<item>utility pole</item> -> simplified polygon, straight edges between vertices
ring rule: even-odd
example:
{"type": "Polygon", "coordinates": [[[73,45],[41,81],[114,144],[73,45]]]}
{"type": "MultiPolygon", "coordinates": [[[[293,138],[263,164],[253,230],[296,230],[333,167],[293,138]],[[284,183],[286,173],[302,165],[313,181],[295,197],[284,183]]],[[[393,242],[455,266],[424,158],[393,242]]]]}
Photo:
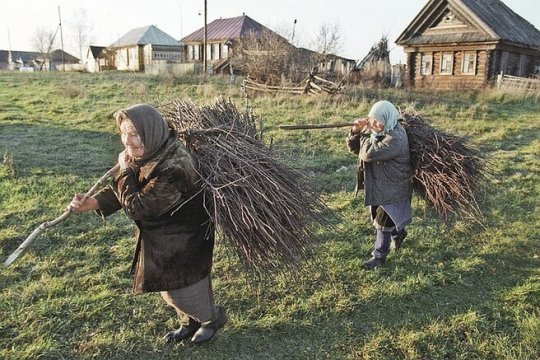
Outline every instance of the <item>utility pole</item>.
{"type": "MultiPolygon", "coordinates": [[[[60,31],[61,37],[61,47],[62,55],[61,53],[62,61],[62,71],[65,71],[65,66],[64,49],[63,36],[62,25],[60,9],[60,6],[58,6],[59,24],[60,31]]],[[[52,59],[51,60],[52,62],[52,59]]]]}
{"type": "Polygon", "coordinates": [[[294,19],[292,33],[291,39],[291,43],[294,47],[294,42],[295,28],[297,21],[297,19],[294,19]]]}
{"type": "Polygon", "coordinates": [[[208,75],[207,74],[207,0],[204,0],[204,31],[203,60],[203,66],[204,76],[208,75]]]}
{"type": "Polygon", "coordinates": [[[7,29],[8,35],[9,50],[8,55],[8,66],[9,70],[14,70],[14,66],[12,56],[11,41],[9,28],[7,29]]]}

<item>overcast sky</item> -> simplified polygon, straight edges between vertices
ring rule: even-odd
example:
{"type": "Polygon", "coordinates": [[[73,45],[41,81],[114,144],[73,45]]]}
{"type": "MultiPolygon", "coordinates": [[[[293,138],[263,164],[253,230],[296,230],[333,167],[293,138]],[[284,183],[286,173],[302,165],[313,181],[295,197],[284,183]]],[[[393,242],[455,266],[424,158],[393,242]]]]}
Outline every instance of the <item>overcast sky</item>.
{"type": "MultiPolygon", "coordinates": [[[[364,57],[372,46],[384,35],[389,37],[392,63],[406,60],[403,51],[393,43],[405,28],[429,0],[350,0],[332,1],[310,0],[208,0],[208,22],[221,17],[226,18],[239,16],[244,13],[269,28],[292,31],[294,19],[297,20],[294,44],[314,49],[313,42],[322,25],[338,26],[342,46],[339,55],[356,60],[364,57]]],[[[154,25],[178,40],[204,25],[203,15],[204,0],[27,0],[19,1],[1,0],[0,9],[0,49],[8,51],[11,38],[11,50],[33,51],[31,40],[36,29],[46,27],[54,32],[58,26],[58,5],[61,10],[65,50],[78,57],[71,24],[80,8],[86,10],[88,22],[92,27],[92,45],[107,46],[133,28],[154,25]]],[[[503,0],[504,3],[540,30],[540,0],[503,0]]]]}

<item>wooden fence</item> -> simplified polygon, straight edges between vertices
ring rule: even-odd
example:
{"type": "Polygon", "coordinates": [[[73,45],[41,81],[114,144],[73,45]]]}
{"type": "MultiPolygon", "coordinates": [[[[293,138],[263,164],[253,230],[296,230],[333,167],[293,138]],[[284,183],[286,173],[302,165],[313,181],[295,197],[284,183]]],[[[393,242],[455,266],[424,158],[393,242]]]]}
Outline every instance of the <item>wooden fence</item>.
{"type": "Polygon", "coordinates": [[[518,92],[533,93],[540,93],[540,79],[525,78],[507,75],[501,74],[497,78],[497,88],[504,90],[510,90],[518,92]]]}
{"type": "Polygon", "coordinates": [[[246,95],[249,91],[254,92],[277,93],[302,94],[312,95],[325,94],[329,94],[331,95],[339,93],[342,84],[337,84],[333,82],[319,77],[311,73],[308,78],[302,82],[297,86],[272,86],[258,83],[248,78],[244,79],[242,85],[242,89],[246,95]]]}

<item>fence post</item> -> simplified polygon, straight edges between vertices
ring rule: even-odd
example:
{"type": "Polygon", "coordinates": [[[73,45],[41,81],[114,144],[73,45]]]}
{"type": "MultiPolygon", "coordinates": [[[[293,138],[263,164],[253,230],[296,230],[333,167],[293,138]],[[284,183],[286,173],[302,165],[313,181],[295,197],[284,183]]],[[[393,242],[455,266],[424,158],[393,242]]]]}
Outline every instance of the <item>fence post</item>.
{"type": "Polygon", "coordinates": [[[497,89],[500,89],[502,85],[503,81],[503,73],[502,71],[498,74],[497,79],[497,89]]]}

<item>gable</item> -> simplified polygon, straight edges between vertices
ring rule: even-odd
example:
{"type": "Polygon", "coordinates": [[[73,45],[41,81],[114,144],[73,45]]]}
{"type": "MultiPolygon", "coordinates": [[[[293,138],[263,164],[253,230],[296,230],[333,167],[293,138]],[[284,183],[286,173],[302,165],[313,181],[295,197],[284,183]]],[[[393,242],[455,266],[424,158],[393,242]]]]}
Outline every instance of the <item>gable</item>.
{"type": "Polygon", "coordinates": [[[515,13],[499,0],[430,0],[395,42],[400,45],[441,44],[478,42],[509,42],[523,45],[529,47],[540,47],[540,32],[524,19],[515,13]]]}

